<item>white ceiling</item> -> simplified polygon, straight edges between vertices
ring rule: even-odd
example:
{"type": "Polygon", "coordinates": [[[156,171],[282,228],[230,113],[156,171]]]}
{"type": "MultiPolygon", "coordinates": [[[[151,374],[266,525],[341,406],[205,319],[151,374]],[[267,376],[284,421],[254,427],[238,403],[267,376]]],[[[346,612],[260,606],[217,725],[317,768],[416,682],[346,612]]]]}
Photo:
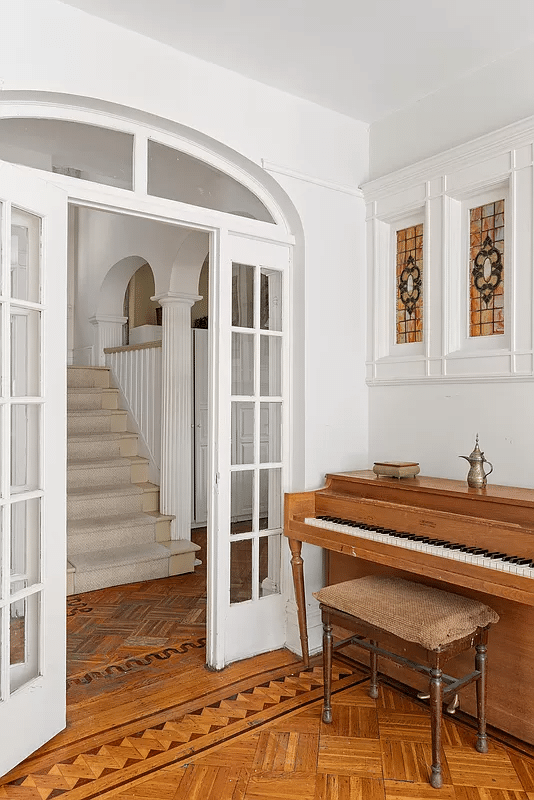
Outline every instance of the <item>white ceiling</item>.
{"type": "Polygon", "coordinates": [[[61,0],[68,4],[164,43],[189,54],[366,122],[374,121],[413,103],[464,75],[534,41],[534,0],[61,0]]]}

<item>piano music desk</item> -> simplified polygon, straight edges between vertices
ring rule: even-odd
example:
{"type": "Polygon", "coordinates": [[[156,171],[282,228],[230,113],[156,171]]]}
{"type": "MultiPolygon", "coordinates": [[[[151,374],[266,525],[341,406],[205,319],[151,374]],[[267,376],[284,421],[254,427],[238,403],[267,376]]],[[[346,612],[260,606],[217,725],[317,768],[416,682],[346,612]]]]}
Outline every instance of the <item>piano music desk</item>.
{"type": "MultiPolygon", "coordinates": [[[[378,478],[371,470],[326,475],[326,486],[319,491],[287,494],[285,501],[285,532],[292,554],[292,566],[303,660],[309,663],[304,586],[304,566],[301,554],[302,541],[324,548],[327,555],[327,585],[369,574],[397,575],[480,600],[495,609],[502,619],[492,630],[488,701],[488,720],[491,725],[534,745],[534,717],[528,709],[534,708],[534,568],[513,566],[520,574],[464,561],[462,553],[449,553],[447,558],[439,554],[408,549],[386,536],[378,541],[364,538],[360,531],[326,529],[305,521],[324,515],[431,538],[534,560],[534,489],[488,485],[485,489],[470,489],[465,482],[419,476],[412,479],[378,478]]],[[[420,689],[411,672],[394,665],[383,664],[380,668],[397,680],[420,689]]],[[[462,710],[475,713],[474,691],[462,704],[462,710]]],[[[460,657],[450,665],[464,671],[467,665],[460,657]]],[[[411,657],[409,645],[405,656],[411,657]]]]}

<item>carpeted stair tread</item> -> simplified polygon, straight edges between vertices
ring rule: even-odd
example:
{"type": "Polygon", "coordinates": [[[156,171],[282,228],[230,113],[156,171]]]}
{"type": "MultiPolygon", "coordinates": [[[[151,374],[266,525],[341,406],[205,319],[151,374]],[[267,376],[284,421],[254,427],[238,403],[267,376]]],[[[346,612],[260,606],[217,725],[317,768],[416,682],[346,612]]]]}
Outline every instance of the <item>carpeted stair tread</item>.
{"type": "Polygon", "coordinates": [[[69,416],[74,417],[85,417],[89,416],[94,417],[103,416],[126,415],[127,412],[123,409],[113,409],[97,408],[99,409],[69,410],[68,412],[69,416]]]}
{"type": "Polygon", "coordinates": [[[68,496],[73,499],[89,498],[113,495],[137,495],[152,491],[159,491],[159,486],[148,482],[143,483],[110,485],[108,484],[100,486],[80,487],[69,488],[68,496]]]}
{"type": "Polygon", "coordinates": [[[170,515],[166,515],[155,512],[140,512],[122,515],[119,514],[100,517],[96,519],[92,517],[75,520],[69,520],[68,524],[69,532],[73,534],[85,532],[94,529],[105,529],[133,527],[149,524],[154,524],[161,521],[169,521],[174,518],[170,515]]]}
{"type": "MultiPolygon", "coordinates": [[[[119,566],[168,559],[171,552],[165,545],[155,542],[140,544],[134,548],[127,546],[112,548],[108,550],[100,550],[77,554],[69,554],[69,561],[75,568],[77,572],[91,571],[114,566],[119,566]]],[[[197,549],[193,544],[192,549],[197,549]]]]}
{"type": "Polygon", "coordinates": [[[134,464],[148,464],[148,459],[142,456],[135,455],[137,456],[119,456],[112,458],[99,457],[78,459],[80,458],[68,459],[68,468],[78,469],[98,467],[112,467],[129,465],[134,464]]]}
{"type": "Polygon", "coordinates": [[[118,432],[110,432],[80,433],[69,435],[68,440],[70,443],[77,442],[75,443],[91,442],[95,440],[115,441],[126,438],[137,439],[138,434],[128,431],[120,431],[118,432]]]}

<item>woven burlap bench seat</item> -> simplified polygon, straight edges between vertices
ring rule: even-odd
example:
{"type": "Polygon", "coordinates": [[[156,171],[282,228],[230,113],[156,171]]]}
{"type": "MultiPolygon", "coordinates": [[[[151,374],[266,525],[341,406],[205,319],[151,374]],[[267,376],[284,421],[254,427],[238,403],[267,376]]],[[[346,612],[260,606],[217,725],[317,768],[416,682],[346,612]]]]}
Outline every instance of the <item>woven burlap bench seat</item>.
{"type": "Polygon", "coordinates": [[[485,717],[487,640],[489,627],[500,618],[491,608],[475,600],[395,577],[373,575],[325,587],[313,595],[320,601],[323,625],[324,696],[323,722],[332,722],[331,689],[332,651],[350,645],[356,645],[370,652],[371,676],[369,694],[372,698],[378,698],[378,657],[384,657],[428,676],[431,719],[432,759],[430,782],[434,788],[442,787],[441,758],[441,736],[442,702],[450,697],[449,710],[453,711],[457,704],[457,692],[470,683],[476,682],[478,733],[475,747],[479,753],[488,752],[485,717]],[[419,644],[427,653],[422,655],[426,663],[412,661],[392,651],[381,648],[378,643],[385,631],[401,640],[419,644]],[[459,679],[443,673],[445,662],[459,653],[475,647],[475,670],[459,679]],[[333,622],[356,634],[334,644],[332,630],[333,622]]]}

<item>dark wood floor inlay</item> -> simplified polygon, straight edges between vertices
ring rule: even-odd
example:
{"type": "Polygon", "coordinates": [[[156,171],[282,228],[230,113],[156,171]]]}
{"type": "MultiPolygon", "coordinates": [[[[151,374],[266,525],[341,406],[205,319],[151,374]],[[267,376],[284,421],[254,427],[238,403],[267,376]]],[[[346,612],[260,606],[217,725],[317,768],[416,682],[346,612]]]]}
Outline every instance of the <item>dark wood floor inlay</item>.
{"type": "Polygon", "coordinates": [[[112,677],[114,677],[119,674],[124,674],[134,669],[152,665],[158,661],[168,660],[174,655],[182,655],[195,648],[204,648],[206,641],[204,637],[196,640],[185,642],[177,648],[171,647],[158,652],[153,652],[146,655],[128,659],[123,662],[111,664],[103,669],[84,673],[84,675],[68,678],[66,684],[68,689],[74,685],[86,685],[95,680],[112,677]]]}

